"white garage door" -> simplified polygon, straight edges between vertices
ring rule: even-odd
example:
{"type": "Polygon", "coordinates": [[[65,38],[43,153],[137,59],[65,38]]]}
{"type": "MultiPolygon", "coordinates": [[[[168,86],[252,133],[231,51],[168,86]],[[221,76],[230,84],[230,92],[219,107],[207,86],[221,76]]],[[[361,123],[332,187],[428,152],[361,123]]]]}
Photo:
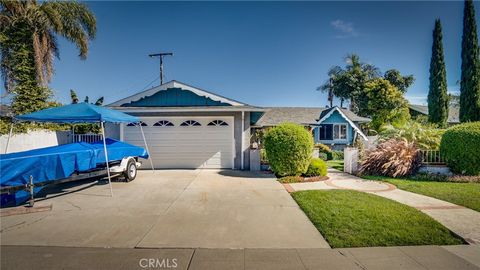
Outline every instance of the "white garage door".
{"type": "MultiPolygon", "coordinates": [[[[234,141],[233,128],[234,122],[233,117],[147,117],[140,118],[145,135],[155,168],[233,168],[234,150],[234,141]]],[[[123,127],[124,133],[124,141],[139,146],[144,146],[143,140],[139,127],[132,124],[129,124],[123,127]]],[[[144,162],[144,167],[150,166],[148,162],[144,162]]]]}

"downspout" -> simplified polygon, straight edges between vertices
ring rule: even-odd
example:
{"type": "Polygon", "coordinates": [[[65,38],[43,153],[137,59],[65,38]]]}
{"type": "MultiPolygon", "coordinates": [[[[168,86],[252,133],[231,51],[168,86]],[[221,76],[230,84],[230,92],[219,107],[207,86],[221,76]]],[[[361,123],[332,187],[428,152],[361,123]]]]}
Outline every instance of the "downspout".
{"type": "Polygon", "coordinates": [[[244,116],[244,111],[242,111],[241,124],[241,170],[244,170],[244,129],[245,123],[244,125],[244,120],[245,114],[244,116]]]}

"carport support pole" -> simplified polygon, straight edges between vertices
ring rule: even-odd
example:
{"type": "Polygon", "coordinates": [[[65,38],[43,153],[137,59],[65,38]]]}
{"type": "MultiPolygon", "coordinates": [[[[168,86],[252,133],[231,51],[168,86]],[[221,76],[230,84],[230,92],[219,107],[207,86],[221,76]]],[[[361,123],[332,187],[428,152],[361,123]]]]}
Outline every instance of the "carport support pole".
{"type": "Polygon", "coordinates": [[[102,132],[103,142],[105,157],[106,162],[107,172],[109,184],[110,189],[111,197],[113,197],[113,190],[111,182],[110,167],[109,169],[108,154],[106,144],[106,139],[105,134],[104,123],[102,120],[100,123],[102,132]]]}
{"type": "Polygon", "coordinates": [[[8,150],[9,142],[13,132],[13,128],[14,122],[12,121],[9,133],[9,136],[8,136],[5,148],[4,154],[6,154],[8,150]]]}
{"type": "Polygon", "coordinates": [[[150,164],[151,162],[152,172],[156,171],[154,169],[154,167],[153,162],[151,156],[150,151],[149,151],[145,136],[143,130],[141,123],[139,123],[139,126],[141,131],[145,146],[147,153],[149,156],[150,164]]]}

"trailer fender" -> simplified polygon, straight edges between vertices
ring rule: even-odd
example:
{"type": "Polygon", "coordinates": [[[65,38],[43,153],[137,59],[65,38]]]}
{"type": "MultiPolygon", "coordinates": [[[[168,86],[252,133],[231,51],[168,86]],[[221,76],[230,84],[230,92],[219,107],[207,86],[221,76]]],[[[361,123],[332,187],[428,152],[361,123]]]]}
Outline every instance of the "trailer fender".
{"type": "Polygon", "coordinates": [[[130,160],[132,160],[137,163],[134,157],[129,157],[131,156],[127,157],[126,157],[121,160],[120,164],[111,167],[110,170],[111,173],[122,173],[126,171],[127,170],[127,166],[130,160]]]}

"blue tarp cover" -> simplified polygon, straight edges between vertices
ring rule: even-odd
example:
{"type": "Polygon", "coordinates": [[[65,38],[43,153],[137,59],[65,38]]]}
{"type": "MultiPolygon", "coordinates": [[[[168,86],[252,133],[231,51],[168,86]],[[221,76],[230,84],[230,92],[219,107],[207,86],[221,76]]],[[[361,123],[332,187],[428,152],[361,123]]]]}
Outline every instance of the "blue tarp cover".
{"type": "MultiPolygon", "coordinates": [[[[75,172],[85,172],[96,168],[105,166],[105,157],[103,147],[103,141],[99,141],[91,144],[82,142],[62,145],[14,153],[0,155],[0,184],[2,187],[9,186],[23,186],[29,182],[32,175],[34,184],[67,178],[75,172]]],[[[117,161],[129,156],[148,158],[148,154],[143,148],[119,141],[107,138],[106,141],[109,161],[117,161]]],[[[17,205],[28,198],[28,193],[20,191],[16,195],[17,205]]]]}
{"type": "Polygon", "coordinates": [[[57,107],[50,108],[28,114],[16,116],[14,119],[26,121],[46,122],[67,123],[82,123],[105,122],[121,123],[136,122],[140,122],[137,117],[126,114],[122,112],[99,106],[87,103],[80,103],[76,104],[73,104],[57,107]]]}

